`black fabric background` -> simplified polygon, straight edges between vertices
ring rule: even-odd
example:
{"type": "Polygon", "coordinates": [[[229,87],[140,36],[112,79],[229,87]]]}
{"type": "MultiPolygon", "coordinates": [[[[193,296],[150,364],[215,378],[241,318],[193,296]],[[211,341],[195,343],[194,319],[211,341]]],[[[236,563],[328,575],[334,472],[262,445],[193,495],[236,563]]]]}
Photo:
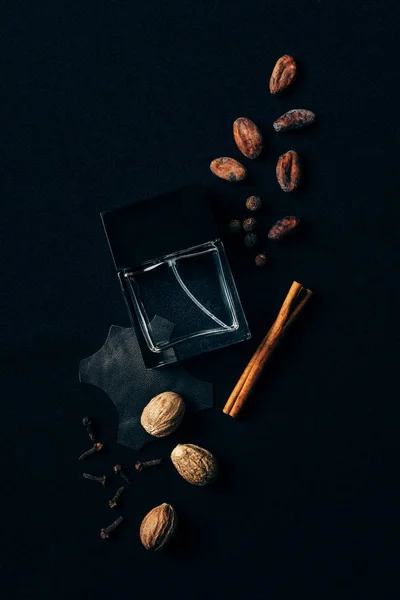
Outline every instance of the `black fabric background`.
{"type": "Polygon", "coordinates": [[[399,504],[398,481],[397,302],[398,276],[394,242],[399,216],[397,151],[398,5],[394,1],[336,2],[315,1],[228,2],[95,0],[44,1],[2,0],[0,148],[1,222],[1,457],[2,461],[1,596],[8,599],[219,598],[398,599],[399,504]],[[219,198],[219,221],[244,216],[243,203],[247,195],[258,192],[265,201],[262,231],[284,214],[296,214],[308,224],[301,236],[286,245],[266,245],[271,264],[262,272],[252,266],[252,253],[228,245],[231,264],[253,334],[252,341],[189,361],[188,369],[216,383],[216,409],[198,415],[169,439],[146,447],[141,455],[116,446],[116,411],[103,392],[78,383],[78,361],[101,347],[111,324],[127,326],[129,322],[98,213],[105,208],[167,191],[189,182],[210,186],[219,198]],[[89,444],[79,419],[86,413],[96,420],[107,449],[85,465],[85,470],[101,473],[120,461],[131,474],[136,459],[166,455],[178,441],[197,443],[212,451],[221,462],[222,477],[214,487],[199,489],[186,483],[168,466],[136,476],[122,511],[127,521],[114,541],[101,541],[98,531],[115,516],[106,504],[118,481],[107,490],[81,479],[77,457],[89,444]],[[233,421],[220,411],[241,370],[274,318],[293,279],[315,290],[315,299],[266,372],[242,421],[233,421]],[[209,172],[209,160],[224,154],[239,158],[230,133],[234,118],[249,115],[265,133],[265,153],[256,164],[244,159],[252,176],[238,186],[217,180],[209,172]],[[180,533],[170,551],[153,555],[144,551],[137,536],[141,519],[151,507],[170,501],[180,514],[180,533]],[[277,186],[274,172],[277,155],[294,146],[304,159],[305,181],[298,193],[286,196],[277,186]],[[269,74],[278,56],[291,53],[299,60],[300,80],[285,97],[271,97],[268,91],[269,74]],[[277,116],[294,107],[308,107],[318,114],[318,125],[295,135],[275,135],[270,124],[277,116]]]}

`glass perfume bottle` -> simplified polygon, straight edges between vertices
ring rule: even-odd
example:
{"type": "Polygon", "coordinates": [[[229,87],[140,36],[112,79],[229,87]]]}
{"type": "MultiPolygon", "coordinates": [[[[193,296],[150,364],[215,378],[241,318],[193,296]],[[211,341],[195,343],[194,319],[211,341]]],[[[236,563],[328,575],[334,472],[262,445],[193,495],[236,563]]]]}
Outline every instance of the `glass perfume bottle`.
{"type": "MultiPolygon", "coordinates": [[[[115,210],[110,221],[110,211],[102,215],[121,285],[133,325],[136,329],[145,364],[150,368],[160,366],[248,339],[250,334],[224,248],[216,230],[203,188],[184,188],[184,189],[162,197],[133,205],[130,210],[137,215],[142,210],[141,218],[134,220],[137,229],[144,217],[151,219],[151,228],[158,230],[156,248],[148,241],[149,250],[144,253],[143,245],[139,248],[137,236],[135,240],[136,253],[132,245],[132,237],[128,245],[133,252],[130,266],[124,266],[123,261],[116,260],[116,252],[120,255],[121,239],[126,236],[126,206],[120,216],[124,226],[118,235],[115,226],[115,210]],[[170,215],[179,214],[185,223],[165,229],[165,209],[169,205],[170,215]],[[145,215],[144,206],[150,207],[151,215],[145,215]],[[161,247],[167,251],[160,256],[161,247]]],[[[130,235],[134,236],[138,233],[132,230],[130,235]]]]}

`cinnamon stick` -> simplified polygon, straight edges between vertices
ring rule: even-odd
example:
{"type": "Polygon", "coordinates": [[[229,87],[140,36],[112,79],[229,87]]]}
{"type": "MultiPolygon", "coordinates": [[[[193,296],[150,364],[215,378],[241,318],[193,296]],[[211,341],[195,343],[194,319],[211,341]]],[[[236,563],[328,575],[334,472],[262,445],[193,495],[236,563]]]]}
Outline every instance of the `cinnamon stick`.
{"type": "Polygon", "coordinates": [[[229,414],[235,403],[238,396],[246,381],[249,374],[263,347],[263,345],[267,336],[265,336],[259,345],[256,351],[253,355],[239,379],[223,409],[224,414],[229,414]]]}
{"type": "Polygon", "coordinates": [[[290,327],[296,319],[313,293],[298,282],[293,282],[276,319],[272,326],[262,341],[246,367],[230,396],[223,410],[223,412],[233,417],[237,417],[252,391],[262,372],[277,346],[290,327]]]}

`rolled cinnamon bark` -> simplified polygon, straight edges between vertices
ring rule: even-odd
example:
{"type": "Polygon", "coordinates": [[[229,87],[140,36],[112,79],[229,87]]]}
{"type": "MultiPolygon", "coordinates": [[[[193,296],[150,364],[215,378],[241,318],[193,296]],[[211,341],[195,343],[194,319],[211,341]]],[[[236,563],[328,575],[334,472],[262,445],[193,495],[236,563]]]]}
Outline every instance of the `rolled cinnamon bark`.
{"type": "Polygon", "coordinates": [[[278,344],[291,326],[312,295],[312,292],[297,282],[293,282],[274,323],[260,344],[241,376],[224,407],[223,412],[233,417],[237,417],[252,392],[255,385],[278,344]]]}

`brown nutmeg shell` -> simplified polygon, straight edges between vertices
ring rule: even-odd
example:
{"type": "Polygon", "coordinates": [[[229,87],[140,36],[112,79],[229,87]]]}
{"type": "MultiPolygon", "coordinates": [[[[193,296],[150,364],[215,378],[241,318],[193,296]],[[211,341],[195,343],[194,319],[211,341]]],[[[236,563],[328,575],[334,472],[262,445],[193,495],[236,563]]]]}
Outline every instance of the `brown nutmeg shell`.
{"type": "Polygon", "coordinates": [[[144,518],[140,527],[140,538],[143,545],[147,550],[157,551],[163,548],[167,543],[175,532],[177,521],[176,513],[173,507],[170,504],[164,503],[152,509],[144,518]]]}
{"type": "Polygon", "coordinates": [[[178,444],[171,453],[171,460],[178,472],[185,480],[194,485],[203,486],[212,482],[216,479],[218,472],[218,467],[214,456],[208,451],[194,444],[178,444]]]}
{"type": "Polygon", "coordinates": [[[185,404],[180,395],[174,392],[163,392],[152,399],[143,410],[140,421],[144,429],[151,435],[158,438],[165,437],[174,431],[178,427],[182,420],[185,412],[185,404]]]}

